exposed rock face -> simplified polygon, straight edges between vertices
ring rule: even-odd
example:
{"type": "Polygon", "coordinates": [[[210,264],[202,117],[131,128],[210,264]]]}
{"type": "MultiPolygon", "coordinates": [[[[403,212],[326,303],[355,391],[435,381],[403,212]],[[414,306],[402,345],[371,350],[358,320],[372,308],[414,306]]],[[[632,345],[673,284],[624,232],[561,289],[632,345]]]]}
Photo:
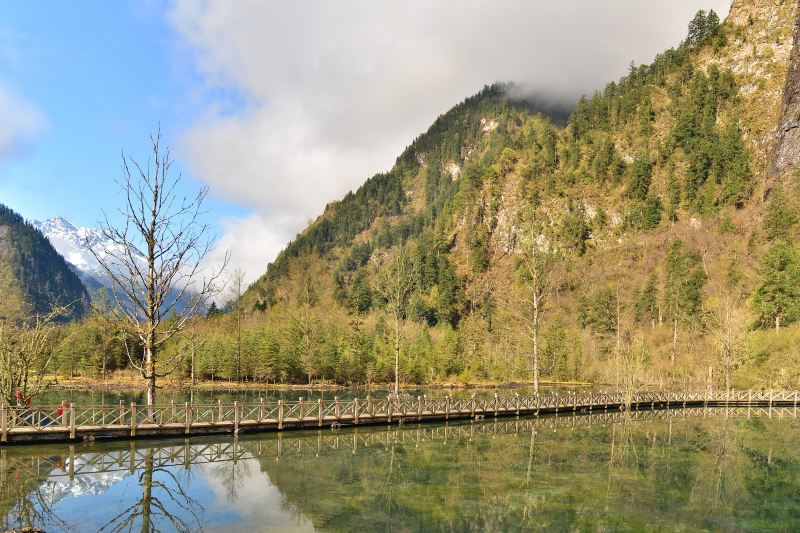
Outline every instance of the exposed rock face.
{"type": "Polygon", "coordinates": [[[783,104],[781,118],[775,133],[776,140],[773,157],[771,173],[774,178],[781,177],[797,168],[800,163],[800,13],[795,18],[793,32],[793,45],[789,60],[788,71],[783,94],[783,104]]]}

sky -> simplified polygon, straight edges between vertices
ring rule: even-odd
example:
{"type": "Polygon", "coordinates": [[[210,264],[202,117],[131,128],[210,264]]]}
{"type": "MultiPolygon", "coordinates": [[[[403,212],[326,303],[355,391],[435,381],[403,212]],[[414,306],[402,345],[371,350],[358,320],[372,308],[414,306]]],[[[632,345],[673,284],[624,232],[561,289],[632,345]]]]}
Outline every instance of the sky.
{"type": "Polygon", "coordinates": [[[159,126],[175,160],[174,171],[183,175],[182,192],[190,194],[207,185],[209,190],[207,219],[219,241],[213,260],[230,251],[232,266],[243,268],[249,282],[263,273],[268,262],[331,201],[354,189],[377,172],[388,170],[403,148],[450,107],[494,81],[516,81],[532,94],[558,102],[572,102],[626,73],[630,62],[643,63],[682,40],[689,20],[698,9],[714,9],[724,18],[730,0],[675,0],[655,2],[636,0],[441,0],[369,1],[176,0],[37,2],[0,1],[0,201],[32,220],[64,215],[78,225],[91,226],[120,205],[121,152],[146,161],[149,135],[159,126]]]}

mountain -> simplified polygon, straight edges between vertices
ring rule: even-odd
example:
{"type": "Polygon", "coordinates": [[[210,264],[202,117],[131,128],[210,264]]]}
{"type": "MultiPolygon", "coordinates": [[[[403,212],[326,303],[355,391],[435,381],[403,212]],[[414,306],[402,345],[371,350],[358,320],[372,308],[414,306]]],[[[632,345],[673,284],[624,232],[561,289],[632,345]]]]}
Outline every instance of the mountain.
{"type": "Polygon", "coordinates": [[[0,204],[0,316],[7,318],[24,318],[37,313],[41,314],[49,312],[52,306],[57,305],[69,306],[71,310],[71,318],[80,317],[88,311],[89,301],[87,292],[78,276],[42,233],[9,208],[0,204]]]}
{"type": "MultiPolygon", "coordinates": [[[[689,23],[686,39],[645,65],[632,65],[627,75],[580,99],[566,118],[536,104],[547,99],[521,98],[514,84],[493,84],[447,111],[401,153],[391,169],[367,179],[361,187],[332,203],[280,253],[242,298],[251,317],[242,359],[253,360],[251,374],[298,380],[315,377],[348,383],[392,380],[394,334],[380,282],[401,250],[412,264],[413,292],[402,310],[407,320],[401,372],[405,381],[525,379],[533,366],[529,277],[524,260],[535,249],[559,254],[549,294],[541,309],[537,349],[541,374],[550,379],[613,382],[625,372],[642,372],[649,383],[702,383],[735,373],[740,382],[792,387],[800,384],[795,349],[800,330],[790,324],[800,320],[800,199],[798,122],[800,118],[800,24],[797,1],[735,0],[724,23],[714,12],[700,12],[689,23]]],[[[214,370],[226,367],[235,350],[221,341],[213,346],[214,370]]]]}
{"type": "MultiPolygon", "coordinates": [[[[77,226],[65,217],[61,216],[41,221],[33,221],[33,226],[39,230],[50,242],[53,246],[67,261],[70,267],[80,278],[91,294],[100,289],[112,289],[112,281],[101,265],[97,258],[91,252],[92,247],[99,251],[101,258],[105,258],[110,253],[118,253],[124,255],[121,246],[105,237],[100,230],[95,228],[81,227],[77,226]]],[[[174,308],[174,312],[182,312],[190,302],[192,295],[184,295],[174,308]]],[[[167,297],[169,302],[181,296],[178,290],[172,290],[167,297]]],[[[144,267],[146,260],[142,255],[134,255],[135,260],[144,267]]]]}

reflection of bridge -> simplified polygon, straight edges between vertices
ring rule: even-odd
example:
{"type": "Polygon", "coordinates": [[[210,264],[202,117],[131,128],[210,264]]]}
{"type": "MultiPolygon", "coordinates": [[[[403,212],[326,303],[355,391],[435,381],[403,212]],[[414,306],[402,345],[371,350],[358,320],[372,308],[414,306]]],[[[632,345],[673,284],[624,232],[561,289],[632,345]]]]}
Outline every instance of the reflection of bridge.
{"type": "Polygon", "coordinates": [[[531,396],[482,397],[460,398],[427,396],[373,399],[299,401],[244,404],[236,401],[232,404],[200,405],[191,404],[148,407],[135,405],[79,407],[72,403],[67,408],[9,408],[0,405],[0,443],[31,443],[49,440],[72,440],[97,437],[122,438],[182,436],[259,431],[401,423],[405,421],[435,421],[587,411],[609,411],[698,407],[741,406],[758,407],[798,406],[799,391],[736,391],[690,392],[655,391],[627,395],[623,393],[584,392],[535,394],[531,396]]]}
{"type": "Polygon", "coordinates": [[[357,453],[360,449],[399,446],[417,446],[423,443],[442,441],[467,440],[505,435],[611,425],[629,421],[653,421],[708,417],[753,418],[798,418],[799,410],[792,407],[742,407],[715,408],[697,407],[624,412],[620,411],[605,411],[589,414],[573,413],[537,418],[509,419],[453,424],[388,427],[384,430],[317,431],[312,434],[304,433],[281,434],[258,440],[238,439],[215,442],[186,442],[170,446],[112,443],[104,445],[102,451],[77,450],[71,445],[67,455],[44,456],[35,454],[27,456],[5,449],[0,450],[0,486],[4,486],[9,472],[26,472],[26,477],[47,478],[70,477],[118,472],[133,473],[142,469],[145,462],[152,462],[152,467],[178,467],[189,468],[193,465],[268,458],[279,460],[283,457],[300,456],[318,457],[324,454],[340,452],[357,453]]]}

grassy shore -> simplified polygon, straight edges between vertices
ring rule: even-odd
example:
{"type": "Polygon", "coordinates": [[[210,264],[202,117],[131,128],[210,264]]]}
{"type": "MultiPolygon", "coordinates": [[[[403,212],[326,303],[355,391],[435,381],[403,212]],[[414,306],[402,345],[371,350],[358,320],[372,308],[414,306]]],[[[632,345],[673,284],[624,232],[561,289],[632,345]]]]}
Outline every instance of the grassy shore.
{"type": "MultiPolygon", "coordinates": [[[[367,390],[366,385],[350,386],[318,381],[307,383],[269,383],[249,381],[238,382],[223,380],[197,380],[194,386],[194,390],[234,390],[238,389],[247,390],[367,390]]],[[[142,380],[137,374],[129,372],[116,372],[103,379],[95,377],[79,376],[69,378],[53,376],[52,380],[55,387],[93,390],[137,390],[142,388],[142,380]]],[[[446,381],[423,384],[404,383],[400,385],[403,390],[429,389],[442,390],[510,388],[521,388],[532,387],[531,382],[521,381],[502,382],[498,381],[480,381],[465,383],[458,381],[446,381]]],[[[191,382],[186,379],[172,379],[162,379],[158,384],[168,390],[187,390],[191,388],[191,382]]],[[[584,387],[595,385],[589,382],[573,382],[541,381],[539,385],[548,386],[584,387]]],[[[372,383],[369,390],[391,390],[393,383],[372,383]]]]}

